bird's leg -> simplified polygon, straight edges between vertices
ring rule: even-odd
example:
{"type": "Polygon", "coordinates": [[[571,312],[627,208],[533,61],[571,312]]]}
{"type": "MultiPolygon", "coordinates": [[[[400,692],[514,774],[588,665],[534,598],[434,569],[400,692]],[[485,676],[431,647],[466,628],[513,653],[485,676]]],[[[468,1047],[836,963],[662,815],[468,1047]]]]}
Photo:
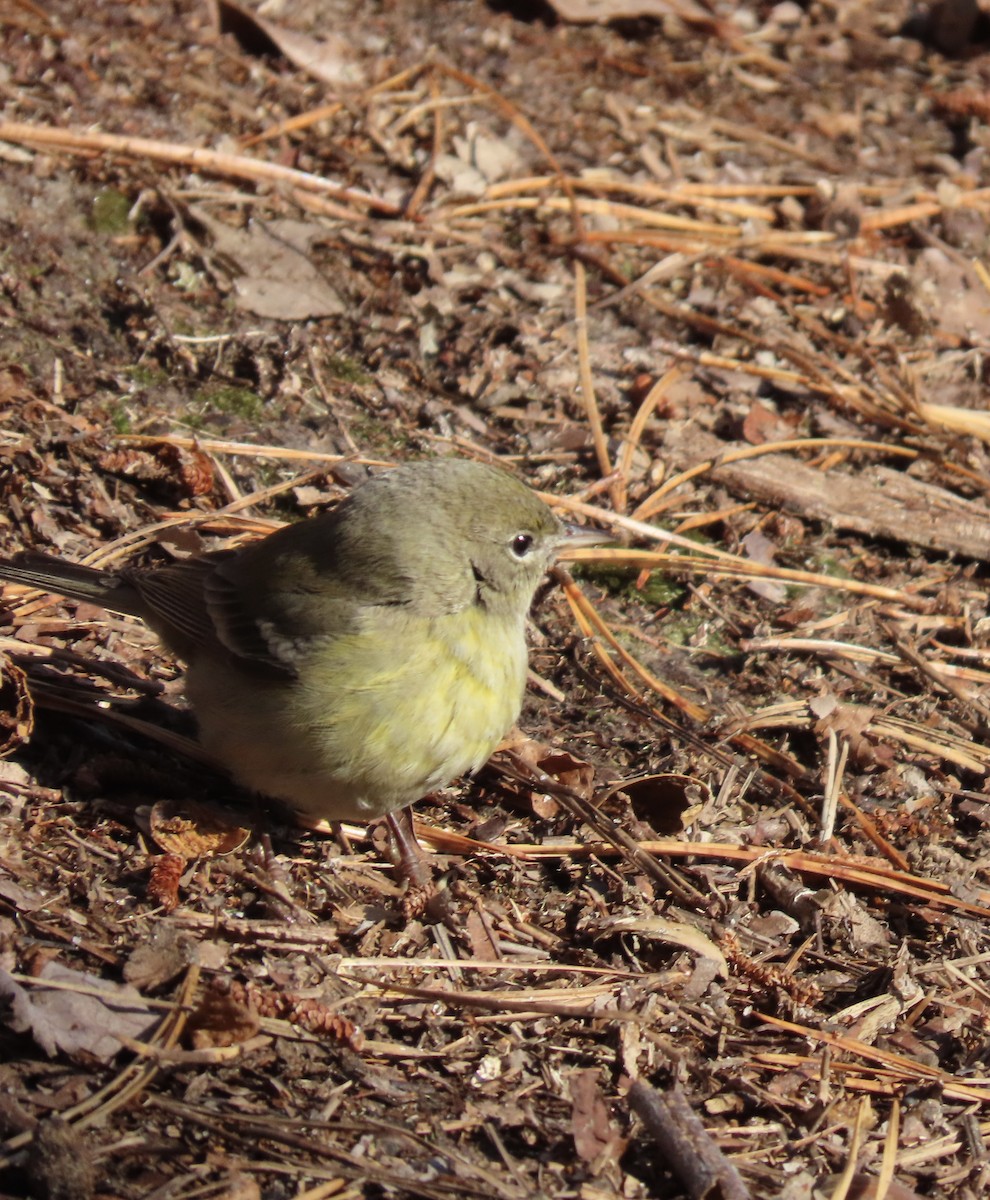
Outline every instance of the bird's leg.
{"type": "Polygon", "coordinates": [[[345,830],[342,823],[338,821],[329,822],[334,836],[339,844],[344,855],[352,855],[354,852],[352,843],[345,830]]]}
{"type": "Polygon", "coordinates": [[[311,921],[316,919],[292,897],[289,875],[277,861],[269,833],[263,832],[260,838],[260,854],[254,857],[259,870],[259,875],[252,874],[252,880],[262,891],[264,902],[276,918],[282,920],[294,920],[302,916],[311,921]]]}
{"type": "Polygon", "coordinates": [[[415,835],[410,808],[406,807],[396,812],[389,812],[385,818],[391,832],[397,855],[397,870],[408,882],[408,889],[402,903],[403,912],[407,919],[422,916],[437,891],[428,861],[415,835]]]}
{"type": "Polygon", "coordinates": [[[415,888],[423,888],[431,883],[431,873],[426,858],[413,829],[411,809],[407,807],[395,812],[389,812],[386,817],[396,848],[399,869],[403,877],[415,888]]]}

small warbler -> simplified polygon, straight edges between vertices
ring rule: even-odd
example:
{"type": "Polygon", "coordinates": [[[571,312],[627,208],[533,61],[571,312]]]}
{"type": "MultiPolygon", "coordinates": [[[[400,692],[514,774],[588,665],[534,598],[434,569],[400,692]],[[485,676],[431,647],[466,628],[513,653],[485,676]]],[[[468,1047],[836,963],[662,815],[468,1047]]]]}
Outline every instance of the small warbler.
{"type": "Polygon", "coordinates": [[[368,481],[331,512],[288,526],[246,546],[154,568],[131,566],[107,572],[28,551],[0,561],[0,578],[140,617],[187,666],[185,691],[198,719],[201,743],[242,785],[286,802],[298,811],[328,820],[368,819],[393,812],[483,764],[520,712],[527,668],[525,619],[543,572],[564,545],[603,541],[602,536],[565,525],[526,486],[497,468],[465,460],[436,460],[405,465],[368,481]]]}

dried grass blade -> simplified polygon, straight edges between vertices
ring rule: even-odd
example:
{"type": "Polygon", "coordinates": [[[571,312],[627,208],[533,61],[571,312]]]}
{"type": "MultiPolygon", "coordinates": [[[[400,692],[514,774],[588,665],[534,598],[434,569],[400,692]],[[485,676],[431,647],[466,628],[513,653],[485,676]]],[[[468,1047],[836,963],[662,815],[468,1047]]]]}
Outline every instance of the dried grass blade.
{"type": "MultiPolygon", "coordinates": [[[[0,121],[0,140],[18,144],[52,146],[70,153],[103,153],[130,158],[141,158],[194,168],[222,176],[284,185],[328,196],[363,209],[394,217],[402,215],[400,209],[391,202],[303,171],[243,156],[218,152],[204,148],[144,138],[56,128],[19,122],[0,121]]],[[[356,219],[362,215],[356,211],[351,216],[356,219]]]]}
{"type": "Polygon", "coordinates": [[[581,389],[585,410],[591,430],[598,464],[602,476],[609,476],[613,471],[594,388],[587,323],[586,273],[583,265],[579,260],[574,263],[575,279],[575,319],[581,389]]]}

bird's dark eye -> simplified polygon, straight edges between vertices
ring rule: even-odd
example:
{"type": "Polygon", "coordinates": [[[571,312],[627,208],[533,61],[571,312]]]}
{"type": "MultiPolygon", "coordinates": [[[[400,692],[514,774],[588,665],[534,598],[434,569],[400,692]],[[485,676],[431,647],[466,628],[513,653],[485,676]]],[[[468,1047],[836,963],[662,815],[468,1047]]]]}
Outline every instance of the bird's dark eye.
{"type": "Polygon", "coordinates": [[[524,558],[530,550],[533,544],[533,536],[527,533],[520,533],[515,535],[511,543],[511,549],[513,554],[518,558],[524,558]]]}

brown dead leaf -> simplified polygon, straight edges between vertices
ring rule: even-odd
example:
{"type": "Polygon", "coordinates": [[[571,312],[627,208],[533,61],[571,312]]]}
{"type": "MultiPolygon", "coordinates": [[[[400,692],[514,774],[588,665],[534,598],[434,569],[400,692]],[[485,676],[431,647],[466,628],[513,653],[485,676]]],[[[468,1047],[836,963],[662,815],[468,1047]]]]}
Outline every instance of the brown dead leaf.
{"type": "Polygon", "coordinates": [[[0,898],[6,900],[15,908],[17,912],[25,915],[45,908],[50,902],[50,898],[44,891],[26,889],[0,872],[0,898]]]}
{"type": "Polygon", "coordinates": [[[536,765],[539,770],[555,779],[560,783],[581,795],[584,799],[591,799],[593,794],[594,768],[591,764],[566,752],[551,751],[538,759],[536,765]]]}
{"type": "Polygon", "coordinates": [[[700,778],[676,773],[664,773],[631,778],[611,785],[595,797],[599,805],[613,795],[621,792],[628,798],[637,819],[648,825],[659,835],[671,836],[683,831],[711,798],[710,788],[700,778]]]}
{"type": "Polygon", "coordinates": [[[217,10],[220,32],[233,34],[247,53],[270,53],[274,48],[297,67],[314,78],[333,87],[359,87],[364,81],[364,71],[356,59],[351,42],[343,36],[331,34],[319,40],[296,31],[285,29],[227,0],[219,0],[217,10]]]}
{"type": "Polygon", "coordinates": [[[124,963],[123,974],[126,982],[145,991],[157,988],[177,977],[187,966],[193,953],[193,939],[187,934],[183,934],[169,921],[160,921],[152,926],[149,940],[138,944],[124,963]]]}
{"type": "MultiPolygon", "coordinates": [[[[586,799],[590,799],[593,792],[594,767],[566,753],[557,753],[552,751],[537,759],[535,765],[538,770],[577,792],[586,799]]],[[[551,796],[533,791],[531,798],[532,807],[535,814],[543,818],[553,817],[559,810],[559,805],[551,796]]]]}
{"type": "Polygon", "coordinates": [[[610,1123],[607,1105],[602,1095],[598,1080],[599,1072],[594,1068],[576,1070],[569,1079],[572,1107],[572,1126],[575,1148],[579,1157],[586,1162],[594,1162],[607,1152],[618,1148],[621,1139],[610,1123]]]}
{"type": "Polygon", "coordinates": [[[5,408],[9,406],[24,405],[34,398],[29,386],[27,374],[22,368],[10,363],[4,363],[0,370],[0,408],[5,408]]]}
{"type": "Polygon", "coordinates": [[[136,989],[71,969],[49,960],[42,968],[30,986],[20,983],[0,968],[0,996],[9,1002],[8,1024],[17,1032],[29,1031],[38,1045],[51,1057],[61,1052],[76,1060],[110,1062],[123,1047],[120,1036],[145,1041],[158,1021],[136,989]],[[45,982],[60,986],[44,987],[45,982]]]}
{"type": "Polygon", "coordinates": [[[688,923],[657,916],[647,917],[614,918],[602,923],[611,932],[631,932],[643,937],[677,945],[713,963],[720,978],[727,978],[729,973],[727,960],[721,950],[697,927],[688,923]]]}
{"type": "MultiPolygon", "coordinates": [[[[777,545],[758,527],[749,533],[741,541],[747,557],[758,564],[770,567],[774,567],[777,545]]],[[[771,579],[754,579],[747,582],[747,588],[756,595],[774,603],[783,603],[787,596],[787,591],[784,583],[771,579]]]]}
{"type": "Polygon", "coordinates": [[[888,925],[869,912],[862,899],[847,892],[834,893],[828,902],[825,914],[827,922],[837,930],[845,943],[864,960],[881,956],[888,950],[894,939],[888,925]]]}
{"type": "Polygon", "coordinates": [[[938,247],[928,247],[920,251],[910,276],[912,298],[920,312],[925,314],[931,326],[939,329],[944,334],[957,337],[970,344],[985,345],[990,334],[990,308],[986,301],[986,293],[979,277],[961,256],[950,256],[938,247]]]}
{"type": "MultiPolygon", "coordinates": [[[[515,756],[537,773],[549,776],[551,780],[569,788],[586,800],[590,800],[594,793],[594,767],[589,763],[534,739],[513,736],[512,740],[504,740],[502,748],[509,748],[515,756]]],[[[537,791],[538,784],[534,783],[527,795],[528,803],[535,815],[543,819],[550,819],[560,811],[560,805],[548,794],[537,791]]]]}
{"type": "Polygon", "coordinates": [[[173,801],[160,801],[153,806],[150,813],[150,836],[162,850],[187,860],[203,856],[228,855],[243,846],[251,834],[250,830],[232,823],[221,810],[191,802],[184,802],[181,806],[173,801]]]}
{"type": "Polygon", "coordinates": [[[193,1048],[198,1049],[233,1046],[247,1041],[257,1033],[260,1027],[260,1016],[249,994],[242,988],[227,989],[219,982],[205,991],[199,1005],[188,1021],[187,1029],[193,1048]]]}
{"type": "Polygon", "coordinates": [[[742,546],[748,559],[761,565],[774,566],[777,548],[776,543],[766,536],[761,529],[757,528],[748,533],[742,540],[742,546]]]}
{"type": "Polygon", "coordinates": [[[809,706],[814,714],[819,717],[814,727],[815,733],[822,737],[833,731],[840,739],[848,741],[851,761],[857,766],[868,767],[878,764],[887,765],[887,755],[880,752],[886,748],[877,746],[875,739],[869,736],[870,727],[877,713],[872,707],[839,703],[834,697],[827,696],[811,701],[809,706]]]}
{"type": "Polygon", "coordinates": [[[282,320],[304,320],[343,314],[346,309],[344,302],[314,264],[310,256],[313,244],[327,235],[321,227],[303,221],[284,219],[267,222],[253,221],[246,229],[237,229],[199,208],[191,210],[196,220],[209,232],[216,255],[234,263],[239,271],[233,281],[238,306],[259,316],[282,320]]]}
{"type": "Polygon", "coordinates": [[[794,437],[800,422],[800,414],[782,414],[761,402],[757,401],[752,403],[743,422],[742,435],[745,441],[752,445],[758,445],[794,437]]]}

